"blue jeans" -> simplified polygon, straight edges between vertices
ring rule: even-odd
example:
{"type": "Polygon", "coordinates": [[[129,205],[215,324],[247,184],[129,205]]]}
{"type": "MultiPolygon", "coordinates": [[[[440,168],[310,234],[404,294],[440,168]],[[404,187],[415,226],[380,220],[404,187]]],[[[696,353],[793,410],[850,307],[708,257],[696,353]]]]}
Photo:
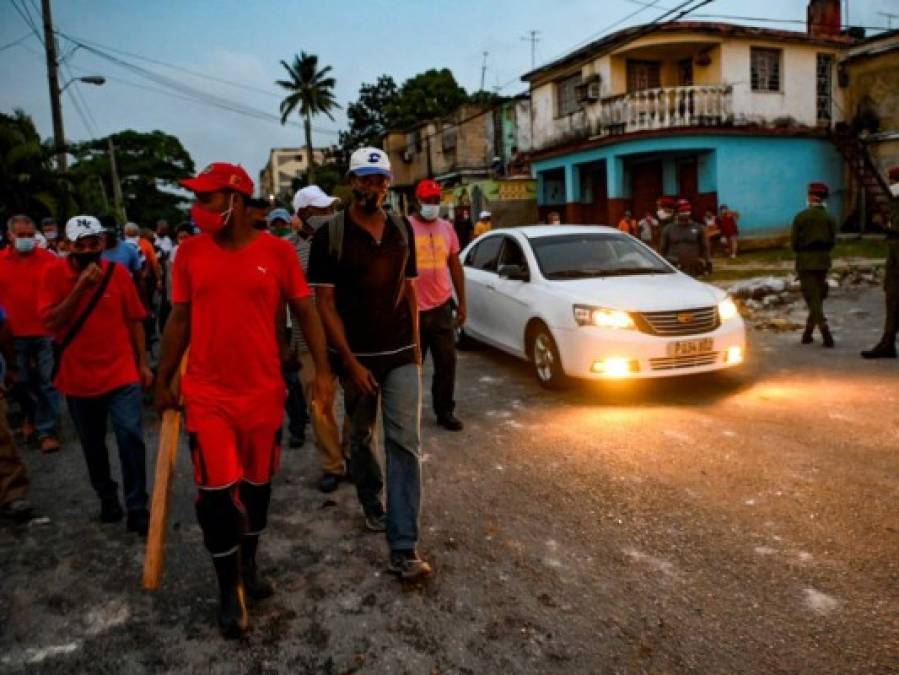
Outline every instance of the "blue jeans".
{"type": "Polygon", "coordinates": [[[107,415],[111,420],[120,459],[126,509],[130,512],[146,510],[147,504],[146,454],[142,428],[142,393],[139,384],[131,384],[94,397],[67,397],[69,410],[81,442],[92,486],[101,500],[118,498],[118,487],[111,477],[108,451],[106,445],[107,415]]]}
{"type": "Polygon", "coordinates": [[[18,376],[18,398],[25,417],[34,423],[39,439],[48,436],[58,436],[58,425],[61,401],[59,394],[52,384],[52,374],[54,363],[52,340],[48,337],[18,337],[14,340],[17,360],[18,376]]]}
{"type": "Polygon", "coordinates": [[[387,482],[387,542],[392,551],[414,549],[419,537],[419,521],[421,501],[420,438],[421,378],[420,368],[417,364],[407,364],[382,373],[374,373],[379,385],[379,395],[363,395],[348,381],[343,382],[346,412],[350,419],[350,467],[360,503],[367,514],[382,512],[381,500],[384,484],[381,468],[373,451],[377,415],[380,402],[384,429],[387,482]]]}

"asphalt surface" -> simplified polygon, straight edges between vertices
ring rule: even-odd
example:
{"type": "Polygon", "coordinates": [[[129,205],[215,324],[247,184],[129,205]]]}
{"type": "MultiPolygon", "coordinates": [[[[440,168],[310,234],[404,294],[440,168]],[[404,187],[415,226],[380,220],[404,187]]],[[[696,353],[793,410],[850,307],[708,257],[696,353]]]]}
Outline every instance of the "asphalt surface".
{"type": "Polygon", "coordinates": [[[427,411],[423,420],[425,501],[421,550],[438,571],[430,583],[405,587],[385,572],[386,554],[383,538],[364,533],[351,485],[328,497],[314,489],[318,474],[312,446],[285,452],[260,561],[277,583],[278,595],[251,609],[254,631],[243,643],[223,643],[214,627],[215,581],[194,519],[188,458],[181,448],[163,588],[153,595],[139,589],[143,546],[120,525],[100,525],[78,448],[70,439],[55,457],[25,452],[34,483],[32,499],[52,521],[22,528],[0,527],[0,672],[507,673],[886,673],[899,671],[899,361],[864,363],[856,354],[875,340],[883,314],[877,289],[838,291],[829,304],[838,349],[799,345],[796,332],[751,332],[750,362],[739,372],[638,385],[584,386],[559,394],[541,390],[526,365],[487,348],[461,355],[457,398],[466,429],[458,434],[440,431],[427,411]]]}

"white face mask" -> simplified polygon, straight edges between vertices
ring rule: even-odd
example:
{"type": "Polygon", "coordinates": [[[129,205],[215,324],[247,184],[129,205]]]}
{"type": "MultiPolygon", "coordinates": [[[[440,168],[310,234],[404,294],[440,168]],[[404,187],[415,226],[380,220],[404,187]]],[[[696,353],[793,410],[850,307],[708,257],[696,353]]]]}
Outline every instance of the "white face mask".
{"type": "Polygon", "coordinates": [[[421,204],[420,214],[422,218],[428,221],[432,221],[438,218],[440,206],[433,204],[421,204]]]}
{"type": "Polygon", "coordinates": [[[20,253],[31,253],[36,247],[36,239],[33,237],[19,237],[14,240],[14,248],[20,253]]]}

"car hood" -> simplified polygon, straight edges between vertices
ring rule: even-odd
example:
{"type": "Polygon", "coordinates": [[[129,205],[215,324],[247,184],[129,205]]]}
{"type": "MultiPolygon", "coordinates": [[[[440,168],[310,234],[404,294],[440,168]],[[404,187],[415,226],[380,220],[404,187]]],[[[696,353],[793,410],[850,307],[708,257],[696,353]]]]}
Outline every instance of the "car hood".
{"type": "Polygon", "coordinates": [[[724,292],[708,284],[700,282],[684,274],[669,274],[622,276],[545,282],[555,295],[574,304],[585,304],[629,311],[647,312],[696,308],[715,305],[727,296],[724,292]]]}

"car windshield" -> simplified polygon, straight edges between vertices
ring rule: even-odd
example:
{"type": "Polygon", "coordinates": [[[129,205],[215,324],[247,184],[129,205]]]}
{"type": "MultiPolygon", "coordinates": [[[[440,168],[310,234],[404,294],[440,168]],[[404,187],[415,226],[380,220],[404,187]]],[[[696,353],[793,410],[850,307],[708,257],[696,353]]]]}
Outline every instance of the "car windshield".
{"type": "Polygon", "coordinates": [[[661,258],[631,237],[609,233],[589,233],[588,232],[532,238],[531,244],[544,277],[551,280],[559,280],[596,277],[675,273],[661,258]]]}

